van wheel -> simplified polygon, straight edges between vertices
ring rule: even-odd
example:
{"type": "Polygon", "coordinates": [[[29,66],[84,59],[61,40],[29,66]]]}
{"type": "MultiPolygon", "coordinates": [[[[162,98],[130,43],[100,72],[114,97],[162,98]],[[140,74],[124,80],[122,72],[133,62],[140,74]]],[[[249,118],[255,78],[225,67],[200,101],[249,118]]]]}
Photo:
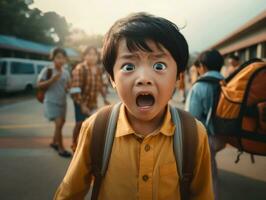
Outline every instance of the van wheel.
{"type": "Polygon", "coordinates": [[[29,93],[33,91],[33,86],[29,84],[29,86],[28,84],[25,88],[25,92],[29,93]]]}

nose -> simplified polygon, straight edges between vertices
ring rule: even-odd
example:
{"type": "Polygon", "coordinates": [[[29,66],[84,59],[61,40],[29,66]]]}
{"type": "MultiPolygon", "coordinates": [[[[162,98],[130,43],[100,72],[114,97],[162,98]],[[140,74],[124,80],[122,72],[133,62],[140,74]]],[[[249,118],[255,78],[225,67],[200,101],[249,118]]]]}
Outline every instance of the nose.
{"type": "Polygon", "coordinates": [[[140,86],[144,85],[142,86],[147,85],[153,85],[152,75],[151,73],[153,72],[150,72],[146,69],[145,68],[141,68],[140,70],[139,68],[139,71],[137,75],[136,84],[136,85],[140,86]]]}

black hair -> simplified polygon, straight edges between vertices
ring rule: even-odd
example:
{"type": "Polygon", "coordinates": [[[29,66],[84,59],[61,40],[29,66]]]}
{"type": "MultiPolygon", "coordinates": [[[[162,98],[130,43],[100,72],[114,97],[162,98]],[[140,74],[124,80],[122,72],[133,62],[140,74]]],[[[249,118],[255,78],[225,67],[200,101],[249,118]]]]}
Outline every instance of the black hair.
{"type": "Polygon", "coordinates": [[[217,50],[213,49],[212,50],[208,50],[201,53],[198,58],[199,63],[206,67],[209,70],[220,71],[224,63],[224,59],[221,54],[217,50]]]}
{"type": "Polygon", "coordinates": [[[237,56],[233,54],[231,54],[231,56],[230,54],[228,58],[231,59],[238,61],[240,60],[239,56],[237,56]]]}
{"type": "Polygon", "coordinates": [[[103,64],[106,70],[112,78],[114,78],[113,71],[113,67],[115,63],[117,57],[117,53],[118,47],[120,40],[124,38],[126,40],[126,44],[129,51],[133,51],[140,50],[148,52],[152,52],[151,48],[147,44],[147,40],[151,40],[156,43],[157,46],[160,50],[160,45],[161,45],[168,50],[175,61],[178,67],[177,73],[177,77],[180,72],[184,71],[188,61],[189,53],[188,49],[188,45],[184,37],[180,32],[177,26],[173,23],[166,19],[158,17],[142,12],[130,15],[115,22],[114,24],[107,33],[104,39],[103,49],[102,54],[102,58],[103,64]]]}
{"type": "Polygon", "coordinates": [[[200,63],[199,60],[195,60],[193,64],[195,67],[200,67],[200,63]]]}
{"type": "Polygon", "coordinates": [[[55,56],[60,53],[65,57],[67,57],[67,53],[66,52],[63,48],[59,47],[56,47],[52,49],[50,53],[50,59],[53,60],[54,60],[55,56]]]}

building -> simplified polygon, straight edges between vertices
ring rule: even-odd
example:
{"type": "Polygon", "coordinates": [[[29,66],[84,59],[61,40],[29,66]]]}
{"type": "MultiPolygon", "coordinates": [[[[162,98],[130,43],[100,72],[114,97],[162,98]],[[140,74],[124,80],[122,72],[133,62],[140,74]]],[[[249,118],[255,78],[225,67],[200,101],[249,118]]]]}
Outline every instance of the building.
{"type": "MultiPolygon", "coordinates": [[[[49,56],[51,49],[55,47],[54,46],[42,44],[40,43],[34,42],[27,40],[21,39],[11,36],[0,35],[0,57],[6,57],[25,58],[30,59],[45,60],[49,60],[49,56]]],[[[65,48],[66,51],[70,60],[74,61],[79,60],[79,53],[73,49],[69,48],[65,48]]]]}
{"type": "Polygon", "coordinates": [[[246,61],[252,58],[257,58],[266,59],[266,10],[242,26],[234,32],[209,48],[214,48],[220,51],[222,55],[226,57],[231,54],[238,55],[242,62],[246,61]]]}

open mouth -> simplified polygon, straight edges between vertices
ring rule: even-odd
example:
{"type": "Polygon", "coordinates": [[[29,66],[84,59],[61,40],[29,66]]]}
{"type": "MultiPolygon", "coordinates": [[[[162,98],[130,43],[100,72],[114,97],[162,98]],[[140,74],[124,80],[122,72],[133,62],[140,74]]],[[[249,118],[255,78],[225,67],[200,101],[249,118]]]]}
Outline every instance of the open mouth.
{"type": "Polygon", "coordinates": [[[153,95],[146,93],[148,94],[142,94],[138,95],[136,99],[136,103],[138,107],[148,107],[152,106],[155,102],[155,97],[154,99],[153,95]]]}

